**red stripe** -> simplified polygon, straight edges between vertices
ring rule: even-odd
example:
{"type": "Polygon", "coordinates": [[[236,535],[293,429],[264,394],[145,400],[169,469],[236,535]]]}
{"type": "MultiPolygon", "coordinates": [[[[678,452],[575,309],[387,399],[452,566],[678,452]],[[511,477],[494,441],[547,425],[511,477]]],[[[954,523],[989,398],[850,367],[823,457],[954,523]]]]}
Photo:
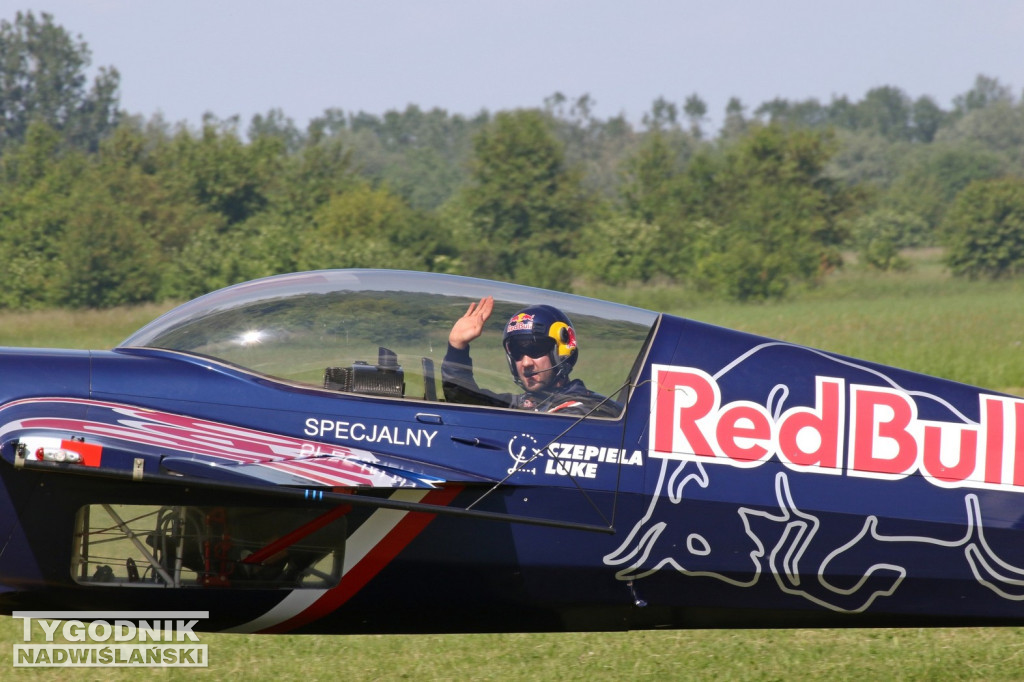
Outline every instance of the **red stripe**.
{"type": "MultiPolygon", "coordinates": [[[[177,448],[185,451],[248,463],[270,461],[303,457],[307,448],[314,452],[348,457],[359,451],[338,445],[329,445],[290,436],[266,432],[122,404],[69,398],[34,398],[15,401],[0,405],[0,412],[16,405],[38,403],[60,403],[101,407],[129,419],[117,418],[114,424],[71,418],[29,417],[19,421],[23,427],[58,428],[112,436],[126,440],[177,448]]],[[[352,463],[352,467],[361,467],[360,463],[352,463]]]]}
{"type": "Polygon", "coordinates": [[[339,506],[315,518],[267,545],[242,560],[245,564],[256,564],[261,563],[279,552],[291,547],[295,543],[327,525],[339,517],[348,514],[351,510],[351,505],[339,505],[339,506]]]}
{"type": "MultiPolygon", "coordinates": [[[[300,627],[325,616],[339,608],[360,590],[398,555],[434,518],[436,514],[420,512],[409,512],[402,519],[362,560],[343,576],[338,585],[327,592],[303,612],[276,625],[260,631],[262,633],[283,633],[300,627]]],[[[429,491],[422,500],[423,504],[447,505],[462,491],[461,485],[429,491]]]]}

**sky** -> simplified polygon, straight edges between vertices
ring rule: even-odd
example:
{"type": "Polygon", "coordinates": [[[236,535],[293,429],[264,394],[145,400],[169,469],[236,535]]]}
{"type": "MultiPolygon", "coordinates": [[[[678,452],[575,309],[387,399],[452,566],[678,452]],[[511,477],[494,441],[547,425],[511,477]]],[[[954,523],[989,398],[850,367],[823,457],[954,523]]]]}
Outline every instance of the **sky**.
{"type": "Polygon", "coordinates": [[[92,69],[112,65],[121,73],[120,106],[129,113],[197,125],[208,112],[222,119],[237,115],[246,125],[253,115],[279,109],[301,128],[329,108],[376,114],[413,105],[465,115],[541,105],[557,91],[572,100],[588,94],[600,119],[623,114],[636,125],[659,96],[680,105],[695,92],[707,103],[711,123],[722,120],[728,99],[736,96],[750,111],[770,99],[830,101],[840,95],[857,102],[871,87],[896,86],[913,98],[929,95],[944,109],[972,87],[979,73],[997,79],[1019,98],[1024,87],[1024,1],[1009,0],[619,0],[0,0],[0,19],[12,21],[17,11],[47,12],[70,34],[81,37],[92,51],[92,69]]]}

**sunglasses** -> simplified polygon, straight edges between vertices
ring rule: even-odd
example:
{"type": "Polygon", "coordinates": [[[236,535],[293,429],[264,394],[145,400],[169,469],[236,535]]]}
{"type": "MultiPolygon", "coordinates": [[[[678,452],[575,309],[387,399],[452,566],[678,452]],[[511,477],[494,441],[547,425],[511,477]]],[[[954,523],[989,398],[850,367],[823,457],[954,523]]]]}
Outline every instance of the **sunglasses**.
{"type": "Polygon", "coordinates": [[[554,339],[544,338],[546,339],[526,340],[520,341],[514,340],[509,342],[507,350],[513,361],[519,361],[522,357],[527,356],[534,358],[546,357],[554,348],[554,339]]]}

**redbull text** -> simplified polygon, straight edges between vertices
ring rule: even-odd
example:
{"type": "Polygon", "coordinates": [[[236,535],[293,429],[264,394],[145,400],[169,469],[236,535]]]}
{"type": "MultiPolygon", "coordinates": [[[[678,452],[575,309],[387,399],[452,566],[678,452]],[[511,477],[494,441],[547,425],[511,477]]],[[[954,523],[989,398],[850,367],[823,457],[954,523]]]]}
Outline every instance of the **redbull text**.
{"type": "Polygon", "coordinates": [[[650,449],[652,457],[755,467],[775,457],[790,470],[894,480],[917,474],[942,487],[994,488],[1024,492],[1024,400],[980,394],[980,423],[920,420],[916,403],[908,393],[890,388],[852,384],[847,388],[844,379],[816,376],[816,397],[814,407],[792,407],[773,417],[766,406],[743,400],[722,404],[720,388],[714,378],[700,369],[659,365],[653,366],[650,449]]]}

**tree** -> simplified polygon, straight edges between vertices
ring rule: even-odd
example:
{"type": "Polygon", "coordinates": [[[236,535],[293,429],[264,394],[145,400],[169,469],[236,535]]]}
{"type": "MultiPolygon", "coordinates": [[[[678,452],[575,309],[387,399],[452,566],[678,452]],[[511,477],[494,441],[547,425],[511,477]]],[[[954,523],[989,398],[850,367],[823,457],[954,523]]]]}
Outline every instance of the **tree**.
{"type": "Polygon", "coordinates": [[[114,194],[107,178],[94,170],[76,186],[69,202],[73,209],[68,213],[57,257],[58,267],[53,268],[55,303],[66,306],[99,308],[154,300],[160,284],[160,273],[156,241],[143,222],[138,221],[137,207],[114,194]]]}
{"type": "Polygon", "coordinates": [[[925,244],[930,237],[925,221],[917,215],[898,212],[887,208],[883,208],[857,218],[852,224],[853,238],[861,262],[869,266],[883,271],[909,269],[910,263],[900,255],[900,248],[925,244]]]}
{"type": "Polygon", "coordinates": [[[972,279],[980,277],[995,279],[1024,273],[1024,179],[1009,177],[993,180],[973,182],[958,195],[946,218],[945,231],[948,245],[947,263],[954,275],[967,277],[972,279]]]}
{"type": "Polygon", "coordinates": [[[0,152],[13,142],[23,140],[31,122],[44,122],[59,132],[68,143],[83,149],[96,150],[101,138],[115,127],[119,118],[118,100],[119,74],[114,68],[101,68],[89,88],[85,72],[91,61],[91,54],[84,41],[72,39],[64,29],[54,24],[51,14],[42,13],[40,20],[31,12],[18,12],[14,22],[0,20],[0,152]]]}
{"type": "Polygon", "coordinates": [[[958,194],[973,181],[997,178],[1006,174],[1007,162],[993,152],[981,148],[977,145],[939,141],[915,148],[901,158],[899,172],[881,199],[882,204],[900,213],[917,215],[926,221],[933,244],[938,237],[943,217],[958,194]]]}
{"type": "Polygon", "coordinates": [[[587,93],[572,101],[560,92],[545,99],[545,110],[553,124],[554,133],[564,145],[566,165],[583,169],[584,175],[583,180],[587,193],[611,199],[617,195],[620,173],[620,164],[637,142],[637,137],[623,114],[604,121],[596,117],[592,112],[596,103],[587,93]]]}
{"type": "Polygon", "coordinates": [[[700,98],[698,94],[694,93],[687,97],[684,104],[684,112],[689,120],[691,133],[696,139],[701,139],[703,136],[701,125],[705,119],[707,114],[707,104],[700,98]]]}
{"type": "Polygon", "coordinates": [[[315,215],[313,228],[300,237],[301,251],[300,269],[312,269],[334,267],[387,267],[405,269],[430,270],[433,257],[441,251],[438,242],[439,230],[434,226],[426,224],[422,214],[412,209],[398,196],[382,188],[374,188],[366,183],[361,183],[330,198],[315,215]]]}
{"type": "Polygon", "coordinates": [[[913,126],[913,136],[915,140],[926,143],[932,142],[937,132],[945,122],[947,115],[935,102],[931,97],[922,96],[915,101],[912,108],[913,126]]]}
{"type": "Polygon", "coordinates": [[[623,165],[624,169],[620,190],[628,213],[642,221],[652,223],[662,220],[676,209],[672,196],[675,178],[681,171],[682,167],[680,150],[674,148],[668,135],[657,130],[645,136],[640,148],[623,165]]]}
{"type": "Polygon", "coordinates": [[[404,111],[390,110],[382,117],[362,112],[342,120],[336,112],[327,112],[331,117],[316,121],[316,130],[332,128],[331,138],[345,145],[350,151],[353,164],[371,182],[386,184],[390,190],[398,193],[414,208],[435,209],[449,199],[465,179],[473,133],[490,120],[486,112],[470,119],[437,109],[425,111],[411,104],[404,111]]]}
{"type": "Polygon", "coordinates": [[[978,74],[971,90],[954,98],[954,106],[957,114],[962,115],[974,111],[983,109],[1000,102],[1013,104],[1013,96],[1009,87],[1002,85],[997,79],[978,74]]]}
{"type": "Polygon", "coordinates": [[[957,120],[954,124],[943,129],[937,137],[938,141],[946,143],[953,143],[962,148],[978,147],[992,154],[1003,157],[1011,164],[1018,174],[1024,175],[1024,104],[1015,105],[1008,101],[998,101],[984,108],[971,111],[957,120]]]}
{"type": "Polygon", "coordinates": [[[745,118],[745,108],[739,98],[735,97],[731,97],[728,102],[725,111],[725,120],[721,132],[721,137],[728,139],[738,138],[748,130],[748,123],[745,118]]]}
{"type": "Polygon", "coordinates": [[[193,232],[174,260],[165,264],[164,272],[163,294],[177,299],[190,298],[228,285],[255,278],[299,269],[296,237],[300,230],[279,215],[262,212],[239,224],[233,225],[228,233],[222,233],[216,220],[206,223],[193,232]]]}
{"type": "Polygon", "coordinates": [[[796,127],[820,127],[829,121],[829,110],[824,107],[815,99],[809,99],[802,102],[792,103],[787,100],[776,98],[760,105],[753,113],[766,123],[796,127]]]}
{"type": "Polygon", "coordinates": [[[281,179],[284,143],[279,136],[259,136],[249,144],[244,143],[237,132],[237,120],[219,121],[207,115],[198,136],[185,129],[180,130],[159,154],[162,169],[177,185],[178,191],[185,193],[201,206],[223,217],[225,229],[233,224],[240,223],[267,207],[272,186],[281,179]]]}
{"type": "Polygon", "coordinates": [[[579,260],[583,273],[592,278],[610,284],[617,285],[648,280],[654,273],[654,268],[658,260],[656,253],[665,248],[657,225],[629,217],[623,214],[616,214],[609,217],[593,221],[583,228],[583,236],[579,260]]]}
{"type": "Polygon", "coordinates": [[[58,268],[57,260],[68,214],[72,211],[67,201],[87,164],[82,153],[61,149],[59,134],[45,123],[37,122],[30,125],[23,142],[15,144],[0,157],[0,173],[5,183],[0,189],[0,247],[6,266],[0,270],[0,308],[25,309],[60,304],[53,297],[54,279],[51,274],[58,268]]]}
{"type": "Polygon", "coordinates": [[[256,114],[252,118],[246,134],[251,141],[261,137],[270,137],[279,139],[288,153],[295,153],[302,148],[304,141],[302,134],[295,125],[293,119],[287,117],[281,109],[277,108],[269,110],[266,115],[256,114]]]}
{"type": "Polygon", "coordinates": [[[691,203],[683,209],[692,232],[693,280],[701,287],[738,300],[775,298],[785,294],[793,282],[814,282],[841,262],[837,249],[847,238],[841,217],[851,207],[852,195],[845,187],[825,174],[825,167],[834,150],[834,140],[830,135],[808,130],[786,130],[778,126],[760,126],[726,150],[722,158],[707,158],[709,151],[697,156],[687,169],[679,195],[691,203]]]}
{"type": "Polygon", "coordinates": [[[483,129],[475,139],[470,184],[463,190],[460,199],[468,224],[461,248],[465,263],[472,263],[473,274],[516,280],[538,286],[566,289],[571,279],[571,260],[576,253],[579,229],[586,219],[587,203],[581,187],[581,174],[565,164],[564,148],[551,131],[549,119],[539,110],[522,110],[497,114],[492,124],[483,129]]]}
{"type": "Polygon", "coordinates": [[[652,104],[651,112],[644,114],[642,121],[644,125],[648,130],[657,131],[667,128],[676,128],[678,125],[678,108],[674,103],[670,102],[663,97],[658,97],[652,104]]]}
{"type": "Polygon", "coordinates": [[[895,143],[887,140],[876,132],[839,129],[835,132],[839,148],[830,161],[829,176],[841,180],[849,186],[862,186],[881,190],[889,187],[899,174],[899,166],[907,151],[905,142],[895,143]]]}
{"type": "Polygon", "coordinates": [[[869,90],[862,101],[856,106],[857,128],[875,131],[887,139],[894,141],[911,138],[911,129],[912,105],[909,98],[899,88],[884,86],[869,90]]]}

